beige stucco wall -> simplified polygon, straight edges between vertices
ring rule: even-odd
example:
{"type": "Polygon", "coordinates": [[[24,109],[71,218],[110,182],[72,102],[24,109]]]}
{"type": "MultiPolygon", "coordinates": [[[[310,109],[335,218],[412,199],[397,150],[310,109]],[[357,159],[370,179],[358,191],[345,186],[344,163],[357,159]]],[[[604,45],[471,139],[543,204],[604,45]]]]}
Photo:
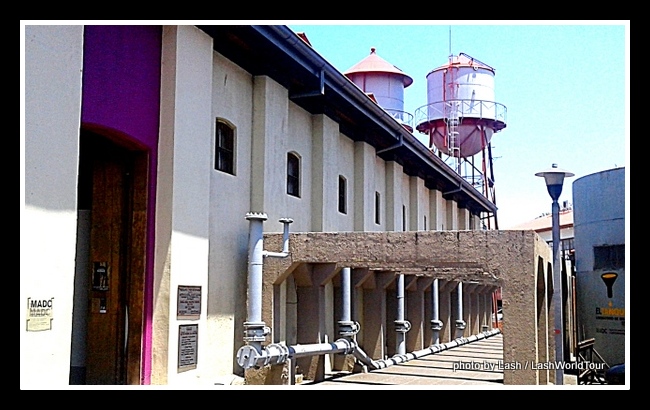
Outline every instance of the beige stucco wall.
{"type": "MultiPolygon", "coordinates": [[[[163,86],[161,106],[161,128],[159,158],[158,186],[156,202],[156,260],[154,269],[158,288],[154,296],[154,331],[152,384],[197,383],[197,376],[207,371],[210,362],[197,359],[197,372],[178,371],[179,326],[187,324],[198,324],[199,335],[207,331],[207,303],[202,303],[200,318],[196,320],[177,320],[177,298],[179,285],[190,286],[201,286],[203,298],[207,298],[208,278],[209,230],[210,175],[208,171],[212,166],[212,143],[213,139],[212,98],[211,90],[213,62],[211,38],[193,26],[164,27],[163,34],[163,83],[173,84],[172,88],[163,86]]],[[[197,356],[203,357],[208,355],[209,344],[199,342],[197,356]]]]}
{"type": "Polygon", "coordinates": [[[24,134],[21,138],[21,175],[24,179],[24,191],[21,190],[21,209],[24,199],[24,211],[21,215],[21,244],[20,301],[19,305],[21,329],[20,338],[21,388],[58,388],[68,385],[70,362],[77,226],[77,182],[81,93],[83,26],[41,26],[29,25],[24,27],[24,59],[25,103],[24,134]],[[27,313],[29,300],[52,302],[51,330],[27,331],[27,313]]]}
{"type": "MultiPolygon", "coordinates": [[[[290,235],[290,256],[285,259],[266,259],[264,268],[263,318],[268,323],[272,323],[272,288],[286,279],[287,275],[298,270],[303,266],[327,263],[335,265],[337,270],[343,267],[375,270],[383,275],[402,272],[406,275],[422,275],[426,277],[443,279],[452,282],[476,282],[475,286],[468,286],[468,296],[481,287],[502,287],[504,322],[504,384],[540,384],[540,380],[546,380],[548,376],[536,363],[544,363],[552,359],[554,349],[546,343],[552,343],[546,336],[549,329],[538,321],[536,306],[541,297],[538,293],[538,276],[546,284],[546,272],[538,272],[538,261],[550,261],[550,249],[534,231],[439,231],[433,232],[300,233],[290,235]]],[[[265,235],[265,249],[276,249],[281,246],[281,237],[277,235],[265,235]]],[[[552,320],[552,315],[543,314],[541,321],[552,320]]],[[[466,309],[471,312],[471,295],[466,309]]]]}

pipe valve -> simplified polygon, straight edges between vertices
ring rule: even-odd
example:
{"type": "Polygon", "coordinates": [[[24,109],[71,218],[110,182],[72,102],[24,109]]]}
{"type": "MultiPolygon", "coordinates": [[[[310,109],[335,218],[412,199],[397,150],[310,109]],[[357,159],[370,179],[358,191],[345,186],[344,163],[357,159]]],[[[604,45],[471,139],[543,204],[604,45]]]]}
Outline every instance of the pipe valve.
{"type": "Polygon", "coordinates": [[[266,340],[266,336],[270,334],[271,331],[269,327],[266,326],[264,322],[245,322],[243,323],[245,329],[244,333],[245,335],[243,339],[247,342],[262,342],[266,340]]]}
{"type": "Polygon", "coordinates": [[[407,320],[396,320],[394,321],[395,327],[395,331],[398,332],[404,333],[408,332],[411,328],[411,323],[407,320]]]}
{"type": "Polygon", "coordinates": [[[357,322],[340,320],[338,323],[339,327],[339,333],[341,336],[348,337],[353,336],[360,331],[360,324],[357,322]]]}
{"type": "Polygon", "coordinates": [[[431,330],[435,331],[439,331],[442,330],[443,324],[444,323],[440,320],[437,320],[435,319],[430,321],[431,326],[431,330]]]}

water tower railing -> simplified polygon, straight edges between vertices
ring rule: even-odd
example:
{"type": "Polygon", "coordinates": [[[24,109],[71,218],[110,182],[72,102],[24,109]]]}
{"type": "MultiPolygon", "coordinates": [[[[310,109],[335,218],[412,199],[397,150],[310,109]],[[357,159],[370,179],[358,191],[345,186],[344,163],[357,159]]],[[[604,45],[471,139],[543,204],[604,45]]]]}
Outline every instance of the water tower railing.
{"type": "Polygon", "coordinates": [[[386,108],[385,111],[398,121],[403,124],[413,127],[414,126],[413,121],[414,117],[413,114],[400,110],[394,109],[390,109],[386,108]]]}
{"type": "Polygon", "coordinates": [[[415,123],[419,125],[425,122],[449,118],[452,110],[456,111],[459,117],[475,118],[482,119],[490,119],[505,124],[506,121],[507,109],[504,105],[493,101],[481,100],[453,99],[451,100],[441,101],[430,103],[415,110],[415,123]]]}

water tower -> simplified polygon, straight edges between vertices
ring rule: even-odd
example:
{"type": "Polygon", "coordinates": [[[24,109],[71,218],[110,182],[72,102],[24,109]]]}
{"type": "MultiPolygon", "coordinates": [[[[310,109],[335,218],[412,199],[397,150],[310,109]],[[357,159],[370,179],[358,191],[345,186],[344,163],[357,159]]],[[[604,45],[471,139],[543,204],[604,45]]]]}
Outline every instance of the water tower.
{"type": "Polygon", "coordinates": [[[427,76],[427,98],[428,104],[417,109],[415,113],[416,130],[429,136],[429,148],[443,158],[448,165],[495,203],[494,190],[494,178],[492,166],[491,141],[493,134],[506,128],[506,107],[494,101],[494,68],[464,53],[457,56],[450,55],[448,63],[433,70],[427,76]],[[482,157],[479,164],[475,164],[475,158],[480,153],[482,157]]]}
{"type": "Polygon", "coordinates": [[[347,70],[344,74],[363,91],[376,101],[378,105],[402,124],[411,132],[413,131],[413,115],[404,111],[404,89],[413,83],[413,79],[398,68],[377,55],[375,47],[372,47],[368,56],[347,70]]]}

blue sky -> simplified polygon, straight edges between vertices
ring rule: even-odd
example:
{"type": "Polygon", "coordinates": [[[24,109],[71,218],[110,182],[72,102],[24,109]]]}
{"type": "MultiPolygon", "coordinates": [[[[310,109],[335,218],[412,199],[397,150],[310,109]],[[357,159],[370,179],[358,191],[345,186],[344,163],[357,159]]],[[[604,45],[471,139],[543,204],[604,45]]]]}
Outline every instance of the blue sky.
{"type": "MultiPolygon", "coordinates": [[[[414,83],[404,91],[404,110],[413,114],[416,109],[427,104],[426,75],[434,69],[447,63],[449,54],[465,53],[495,68],[495,100],[507,107],[507,127],[492,137],[496,197],[499,225],[502,229],[526,222],[551,211],[551,200],[542,178],[533,175],[556,164],[576,175],[566,180],[559,201],[572,201],[572,183],[578,178],[605,170],[629,165],[630,118],[629,113],[629,21],[494,22],[434,21],[355,21],[301,21],[296,23],[279,21],[297,32],[304,32],[317,52],[336,68],[344,72],[369,54],[372,46],[378,55],[413,78],[414,83]]],[[[626,177],[626,201],[629,209],[629,177],[626,177]]]]}

